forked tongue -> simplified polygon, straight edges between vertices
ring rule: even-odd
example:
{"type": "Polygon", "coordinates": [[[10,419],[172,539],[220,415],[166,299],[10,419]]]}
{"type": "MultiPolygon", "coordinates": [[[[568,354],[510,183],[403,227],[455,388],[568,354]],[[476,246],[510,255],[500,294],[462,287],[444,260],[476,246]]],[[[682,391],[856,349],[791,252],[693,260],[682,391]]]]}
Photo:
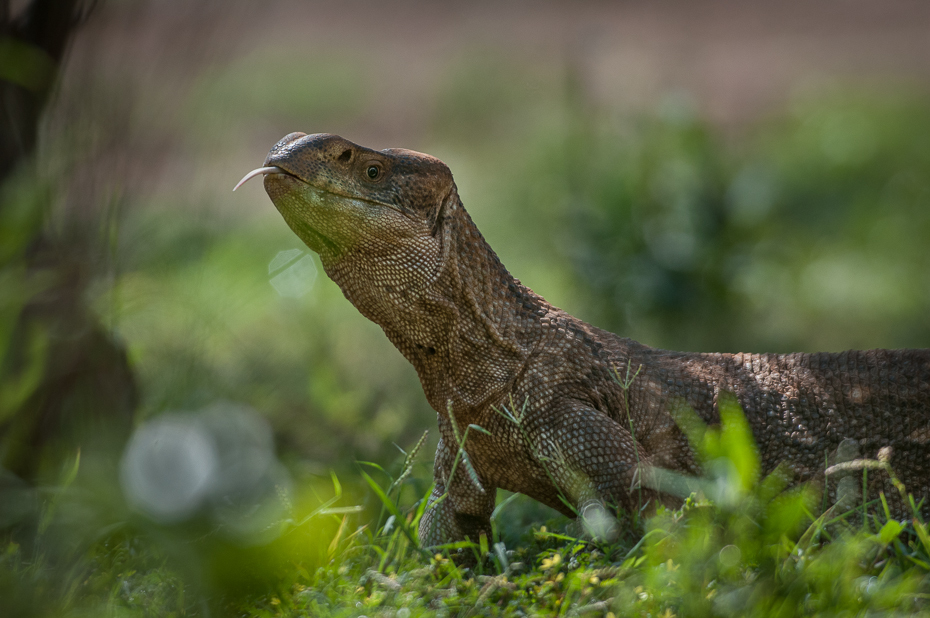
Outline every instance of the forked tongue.
{"type": "Polygon", "coordinates": [[[282,169],[276,166],[269,166],[255,169],[246,174],[236,185],[232,191],[235,191],[248,181],[256,176],[272,173],[286,173],[282,169]]]}

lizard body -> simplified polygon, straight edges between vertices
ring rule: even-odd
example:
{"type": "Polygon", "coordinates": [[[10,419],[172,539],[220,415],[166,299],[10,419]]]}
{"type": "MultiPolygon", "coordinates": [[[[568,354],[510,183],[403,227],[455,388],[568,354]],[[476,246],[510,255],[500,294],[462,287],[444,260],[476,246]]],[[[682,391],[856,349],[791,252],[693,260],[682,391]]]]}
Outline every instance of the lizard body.
{"type": "MultiPolygon", "coordinates": [[[[858,455],[874,458],[881,447],[892,447],[891,465],[910,491],[930,498],[930,350],[877,350],[811,354],[701,354],[657,350],[592,326],[551,305],[512,277],[486,242],[461,204],[450,170],[436,158],[406,150],[373,151],[333,135],[291,133],[274,146],[261,169],[267,193],[294,232],[319,255],[325,271],[361,313],[376,323],[416,370],[429,403],[438,413],[441,439],[436,453],[432,501],[450,495],[428,511],[421,525],[421,540],[428,545],[488,535],[497,488],[524,493],[570,516],[592,501],[634,509],[638,498],[663,499],[655,490],[639,488],[643,471],[655,467],[690,473],[698,471],[689,443],[674,420],[674,410],[687,404],[707,423],[718,424],[721,397],[734,393],[753,432],[765,474],[785,461],[799,481],[822,478],[826,460],[835,460],[843,440],[858,455]],[[457,438],[470,423],[487,430],[471,432],[464,447],[478,479],[456,464],[457,438]]],[[[904,511],[886,477],[871,476],[873,489],[884,489],[899,513],[904,511]]]]}

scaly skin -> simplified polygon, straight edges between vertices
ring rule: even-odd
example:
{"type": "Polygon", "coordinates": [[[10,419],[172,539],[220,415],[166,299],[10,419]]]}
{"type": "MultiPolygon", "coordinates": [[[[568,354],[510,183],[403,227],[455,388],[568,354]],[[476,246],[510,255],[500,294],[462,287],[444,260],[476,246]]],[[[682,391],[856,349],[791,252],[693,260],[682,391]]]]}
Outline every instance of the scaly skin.
{"type": "MultiPolygon", "coordinates": [[[[891,464],[908,489],[918,496],[930,496],[930,350],[878,350],[814,354],[697,354],[657,350],[594,327],[552,306],[510,275],[463,209],[450,170],[436,158],[405,150],[372,151],[334,135],[291,133],[274,146],[266,160],[265,189],[293,231],[320,256],[324,269],[359,311],[377,324],[417,371],[429,403],[438,413],[441,438],[436,455],[434,501],[448,491],[450,497],[429,510],[421,526],[421,542],[431,545],[489,534],[497,487],[524,493],[570,516],[563,497],[579,510],[589,503],[609,503],[637,509],[640,499],[667,499],[644,483],[652,467],[697,473],[692,451],[672,417],[686,403],[708,424],[720,423],[718,404],[723,394],[734,393],[743,409],[759,449],[764,474],[785,461],[798,481],[824,479],[825,460],[844,459],[854,456],[875,457],[881,447],[892,446],[891,464]],[[471,423],[489,432],[471,431],[464,449],[481,482],[476,482],[461,463],[449,479],[457,450],[453,417],[461,433],[471,423]],[[625,389],[616,378],[628,375],[635,376],[625,389]]],[[[883,489],[898,512],[904,511],[885,475],[872,473],[870,492],[883,489]]]]}

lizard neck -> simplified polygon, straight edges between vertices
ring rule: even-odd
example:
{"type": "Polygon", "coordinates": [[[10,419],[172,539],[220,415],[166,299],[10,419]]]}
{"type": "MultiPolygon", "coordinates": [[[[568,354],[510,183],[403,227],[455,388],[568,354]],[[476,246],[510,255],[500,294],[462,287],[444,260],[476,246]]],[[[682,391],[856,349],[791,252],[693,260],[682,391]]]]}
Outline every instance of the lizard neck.
{"type": "Polygon", "coordinates": [[[423,297],[435,326],[430,333],[435,339],[434,354],[415,348],[412,355],[395,342],[416,369],[427,397],[434,409],[444,415],[450,402],[459,423],[479,422],[489,405],[499,404],[511,390],[513,383],[525,365],[539,337],[541,317],[552,308],[511,275],[485,240],[456,196],[453,205],[445,211],[442,225],[444,237],[442,267],[436,280],[423,297]]]}
{"type": "Polygon", "coordinates": [[[392,294],[365,295],[364,300],[341,284],[346,295],[366,317],[379,324],[392,342],[416,369],[428,401],[438,413],[445,415],[450,404],[459,423],[478,422],[489,406],[503,401],[527,360],[540,334],[541,318],[554,310],[543,299],[524,286],[510,274],[487,243],[453,191],[445,204],[435,227],[436,233],[442,235],[442,248],[433,277],[425,286],[392,294]]]}

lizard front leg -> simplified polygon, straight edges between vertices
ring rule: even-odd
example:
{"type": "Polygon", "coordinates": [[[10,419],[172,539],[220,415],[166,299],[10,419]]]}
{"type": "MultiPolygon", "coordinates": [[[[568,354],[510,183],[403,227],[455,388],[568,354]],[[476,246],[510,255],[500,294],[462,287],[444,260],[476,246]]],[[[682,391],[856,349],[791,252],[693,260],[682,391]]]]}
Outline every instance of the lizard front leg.
{"type": "Polygon", "coordinates": [[[490,541],[492,534],[490,518],[495,505],[496,489],[483,482],[477,483],[467,472],[461,458],[455,463],[456,451],[446,446],[445,441],[441,438],[437,447],[434,469],[434,487],[426,510],[419,526],[419,539],[422,546],[428,547],[467,539],[477,543],[483,532],[490,541]]]}
{"type": "Polygon", "coordinates": [[[644,475],[648,475],[655,462],[628,429],[602,412],[580,402],[572,400],[553,405],[548,413],[534,415],[527,427],[530,448],[555,484],[560,495],[571,503],[579,514],[591,503],[616,504],[630,511],[635,511],[648,502],[655,501],[658,495],[654,490],[643,487],[644,475]]]}

